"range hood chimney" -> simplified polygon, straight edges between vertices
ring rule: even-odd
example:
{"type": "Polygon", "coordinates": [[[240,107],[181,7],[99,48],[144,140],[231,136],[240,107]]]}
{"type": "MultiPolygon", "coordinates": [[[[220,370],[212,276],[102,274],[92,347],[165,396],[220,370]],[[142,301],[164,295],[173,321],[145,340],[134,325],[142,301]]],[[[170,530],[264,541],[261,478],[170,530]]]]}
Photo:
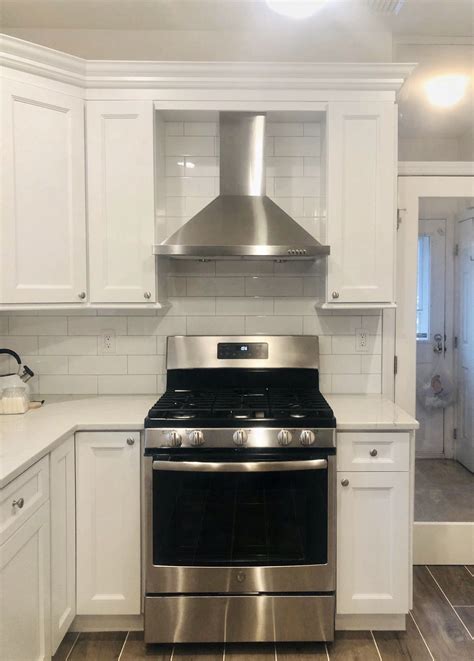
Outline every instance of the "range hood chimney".
{"type": "Polygon", "coordinates": [[[178,258],[204,258],[313,259],[330,253],[329,246],[323,246],[265,194],[265,114],[242,112],[220,112],[220,195],[210,203],[161,244],[154,247],[155,254],[178,258]]]}

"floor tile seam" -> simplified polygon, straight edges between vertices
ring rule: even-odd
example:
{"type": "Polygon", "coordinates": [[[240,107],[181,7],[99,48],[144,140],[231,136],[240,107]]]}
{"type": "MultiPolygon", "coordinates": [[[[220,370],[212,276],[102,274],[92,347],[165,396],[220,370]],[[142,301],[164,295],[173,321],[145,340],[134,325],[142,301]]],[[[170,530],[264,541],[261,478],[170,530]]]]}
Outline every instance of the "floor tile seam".
{"type": "Polygon", "coordinates": [[[125,638],[122,645],[117,661],[121,661],[122,655],[129,637],[130,631],[127,631],[126,634],[125,638]]]}
{"type": "Polygon", "coordinates": [[[383,661],[382,658],[379,648],[374,635],[373,630],[370,630],[370,631],[372,638],[374,644],[380,661],[383,661]]]}
{"type": "Polygon", "coordinates": [[[72,653],[80,636],[80,632],[78,632],[66,657],[65,661],[67,661],[69,660],[72,653]]]}
{"type": "Polygon", "coordinates": [[[435,657],[434,657],[428,644],[416,620],[412,611],[410,611],[409,614],[410,615],[421,638],[432,660],[435,661],[435,657]]]}
{"type": "Polygon", "coordinates": [[[434,576],[428,566],[426,568],[429,573],[441,592],[451,608],[455,615],[458,619],[466,631],[470,639],[474,641],[474,638],[465,624],[453,606],[451,602],[434,576]]]}

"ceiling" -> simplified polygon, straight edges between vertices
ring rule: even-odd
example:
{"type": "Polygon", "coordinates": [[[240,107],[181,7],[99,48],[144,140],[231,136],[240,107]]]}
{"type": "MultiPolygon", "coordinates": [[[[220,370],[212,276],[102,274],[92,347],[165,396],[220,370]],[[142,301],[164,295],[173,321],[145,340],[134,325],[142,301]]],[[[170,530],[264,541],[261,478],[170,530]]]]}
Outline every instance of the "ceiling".
{"type": "Polygon", "coordinates": [[[3,11],[3,25],[8,28],[31,27],[43,28],[153,30],[206,30],[258,31],[272,27],[290,27],[296,30],[339,24],[350,25],[356,30],[387,29],[395,35],[417,34],[423,35],[464,36],[473,34],[473,0],[402,0],[402,7],[398,15],[378,13],[375,8],[384,4],[379,0],[328,0],[325,6],[314,16],[303,21],[293,21],[277,14],[269,9],[263,0],[0,0],[3,11]]]}
{"type": "Polygon", "coordinates": [[[402,0],[399,14],[377,12],[373,8],[385,4],[385,0],[329,0],[315,16],[301,21],[288,19],[270,10],[263,0],[0,0],[0,19],[5,33],[92,59],[127,59],[293,61],[396,61],[420,63],[400,93],[400,132],[405,137],[429,135],[459,138],[474,129],[474,84],[462,103],[452,109],[438,110],[428,105],[424,95],[424,84],[427,78],[447,72],[464,73],[474,79],[474,0],[402,0]]]}

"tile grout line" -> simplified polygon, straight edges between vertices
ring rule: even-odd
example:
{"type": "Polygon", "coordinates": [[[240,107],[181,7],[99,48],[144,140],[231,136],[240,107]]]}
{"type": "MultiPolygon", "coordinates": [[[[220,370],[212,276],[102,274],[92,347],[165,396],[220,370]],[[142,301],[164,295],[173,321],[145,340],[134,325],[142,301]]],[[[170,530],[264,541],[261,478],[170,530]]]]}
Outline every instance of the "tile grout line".
{"type": "Polygon", "coordinates": [[[68,661],[75,647],[80,635],[80,632],[78,632],[76,637],[66,657],[65,661],[68,661]]]}
{"type": "Polygon", "coordinates": [[[380,661],[383,661],[382,658],[378,645],[375,638],[374,634],[372,630],[370,630],[370,631],[372,638],[374,644],[380,661]]]}
{"type": "Polygon", "coordinates": [[[170,660],[168,661],[173,661],[175,648],[175,644],[173,644],[172,647],[171,655],[170,656],[170,660]]]}
{"type": "Polygon", "coordinates": [[[470,575],[474,577],[474,573],[472,572],[471,571],[468,567],[469,566],[464,565],[465,568],[470,575]]]}
{"type": "Polygon", "coordinates": [[[330,661],[330,657],[328,647],[326,642],[324,643],[327,659],[327,661],[330,661]]]}
{"type": "Polygon", "coordinates": [[[465,624],[453,606],[451,602],[432,573],[427,565],[426,568],[429,573],[441,592],[447,601],[449,605],[458,619],[459,620],[466,631],[468,635],[471,640],[474,640],[474,638],[465,624]]]}
{"type": "Polygon", "coordinates": [[[420,636],[432,659],[435,661],[435,659],[429,647],[427,642],[420,629],[415,619],[412,611],[410,609],[409,613],[417,629],[420,636]]]}
{"type": "Polygon", "coordinates": [[[127,631],[126,635],[121,648],[117,661],[121,661],[120,660],[122,657],[123,652],[129,637],[130,631],[127,631]]]}

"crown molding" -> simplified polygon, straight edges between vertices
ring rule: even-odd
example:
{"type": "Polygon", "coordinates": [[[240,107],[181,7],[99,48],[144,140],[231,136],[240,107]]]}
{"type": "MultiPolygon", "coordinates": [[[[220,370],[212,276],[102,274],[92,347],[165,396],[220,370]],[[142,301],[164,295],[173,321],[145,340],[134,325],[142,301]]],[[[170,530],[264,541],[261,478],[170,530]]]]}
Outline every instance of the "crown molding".
{"type": "Polygon", "coordinates": [[[256,89],[287,89],[389,91],[398,91],[417,64],[409,63],[336,63],[184,62],[87,60],[6,35],[0,35],[0,65],[31,74],[36,74],[60,82],[92,89],[159,89],[166,88],[183,89],[202,88],[219,89],[237,88],[256,89]]]}
{"type": "Polygon", "coordinates": [[[398,163],[398,176],[474,176],[474,161],[404,161],[398,163]]]}

